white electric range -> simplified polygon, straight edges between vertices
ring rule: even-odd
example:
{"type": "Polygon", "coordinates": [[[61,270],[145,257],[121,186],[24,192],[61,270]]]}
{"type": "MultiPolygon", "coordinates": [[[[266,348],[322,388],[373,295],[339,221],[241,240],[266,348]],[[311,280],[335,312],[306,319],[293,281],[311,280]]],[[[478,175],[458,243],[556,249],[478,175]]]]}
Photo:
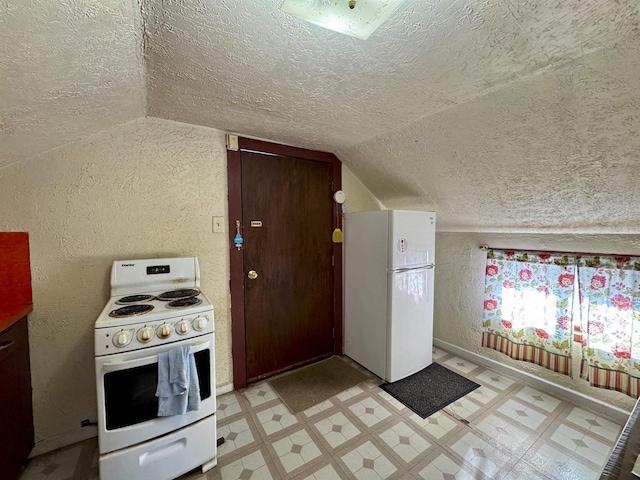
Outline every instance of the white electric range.
{"type": "Polygon", "coordinates": [[[200,290],[200,272],[197,257],[157,259],[114,261],[111,273],[111,297],[95,323],[95,358],[98,402],[98,419],[101,480],[143,480],[147,479],[170,480],[202,465],[204,472],[216,464],[216,430],[214,308],[200,290]],[[183,345],[189,346],[197,367],[201,398],[201,409],[181,415],[157,417],[158,400],[155,395],[158,377],[157,364],[158,354],[183,345]]]}

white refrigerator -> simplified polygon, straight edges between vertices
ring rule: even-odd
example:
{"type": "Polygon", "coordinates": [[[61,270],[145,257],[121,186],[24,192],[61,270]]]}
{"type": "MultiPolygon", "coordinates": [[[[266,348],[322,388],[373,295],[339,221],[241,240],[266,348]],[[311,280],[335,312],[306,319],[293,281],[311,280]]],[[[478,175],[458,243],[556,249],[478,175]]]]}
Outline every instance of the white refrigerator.
{"type": "Polygon", "coordinates": [[[345,354],[386,381],[392,382],[406,377],[432,364],[433,320],[433,284],[435,260],[435,213],[429,212],[389,210],[383,211],[348,213],[345,217],[345,310],[344,314],[345,354]]]}

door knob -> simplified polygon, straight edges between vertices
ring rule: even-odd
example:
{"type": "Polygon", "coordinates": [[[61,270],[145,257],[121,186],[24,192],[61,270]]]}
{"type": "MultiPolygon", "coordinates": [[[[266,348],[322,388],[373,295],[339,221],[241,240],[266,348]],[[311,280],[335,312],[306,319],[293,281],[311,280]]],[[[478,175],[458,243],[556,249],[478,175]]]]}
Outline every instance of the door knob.
{"type": "Polygon", "coordinates": [[[248,278],[252,280],[256,279],[258,276],[257,272],[254,270],[250,270],[248,273],[248,278]]]}

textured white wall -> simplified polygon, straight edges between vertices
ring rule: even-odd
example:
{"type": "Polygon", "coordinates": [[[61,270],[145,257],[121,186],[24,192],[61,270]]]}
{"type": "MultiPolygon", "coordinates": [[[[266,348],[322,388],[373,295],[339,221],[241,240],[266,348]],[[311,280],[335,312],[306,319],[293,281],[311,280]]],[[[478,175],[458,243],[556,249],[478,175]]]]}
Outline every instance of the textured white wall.
{"type": "Polygon", "coordinates": [[[127,123],[58,150],[41,158],[35,158],[0,170],[0,230],[23,230],[30,233],[32,263],[34,310],[30,318],[30,339],[34,397],[34,410],[37,441],[75,430],[84,418],[96,419],[93,337],[93,324],[109,296],[109,275],[112,260],[119,259],[196,255],[200,261],[203,291],[215,306],[217,353],[217,384],[229,383],[231,370],[227,235],[212,233],[212,215],[227,216],[227,183],[225,139],[222,131],[148,118],[127,123]]]}
{"type": "Polygon", "coordinates": [[[347,199],[346,202],[347,212],[353,212],[379,210],[382,209],[381,203],[355,175],[343,163],[342,170],[342,189],[345,193],[347,199]]]}
{"type": "Polygon", "coordinates": [[[438,233],[436,237],[436,255],[434,333],[435,337],[473,352],[533,374],[571,389],[623,408],[630,409],[634,403],[632,399],[620,393],[590,387],[587,382],[579,379],[579,349],[574,350],[574,379],[553,372],[533,364],[516,361],[496,351],[481,347],[481,339],[486,252],[479,250],[479,245],[486,244],[493,247],[605,253],[640,254],[640,235],[572,235],[528,234],[438,233]]]}

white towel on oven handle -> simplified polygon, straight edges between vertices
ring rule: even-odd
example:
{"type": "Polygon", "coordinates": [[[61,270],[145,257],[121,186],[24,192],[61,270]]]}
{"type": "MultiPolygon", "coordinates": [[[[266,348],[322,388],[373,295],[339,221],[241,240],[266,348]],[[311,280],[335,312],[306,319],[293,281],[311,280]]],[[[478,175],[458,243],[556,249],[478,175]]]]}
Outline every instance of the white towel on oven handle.
{"type": "Polygon", "coordinates": [[[189,346],[178,346],[168,351],[169,363],[169,383],[171,387],[171,391],[172,395],[183,395],[188,392],[190,373],[189,371],[190,367],[188,359],[190,348],[189,346]]]}
{"type": "Polygon", "coordinates": [[[189,368],[189,376],[188,399],[187,411],[192,411],[201,409],[201,398],[197,367],[196,368],[195,357],[191,352],[188,356],[189,368]]]}
{"type": "Polygon", "coordinates": [[[200,406],[200,398],[199,385],[194,355],[190,353],[190,346],[180,346],[158,355],[158,383],[156,395],[159,399],[158,410],[158,416],[165,416],[182,415],[191,410],[198,410],[200,406]]]}

